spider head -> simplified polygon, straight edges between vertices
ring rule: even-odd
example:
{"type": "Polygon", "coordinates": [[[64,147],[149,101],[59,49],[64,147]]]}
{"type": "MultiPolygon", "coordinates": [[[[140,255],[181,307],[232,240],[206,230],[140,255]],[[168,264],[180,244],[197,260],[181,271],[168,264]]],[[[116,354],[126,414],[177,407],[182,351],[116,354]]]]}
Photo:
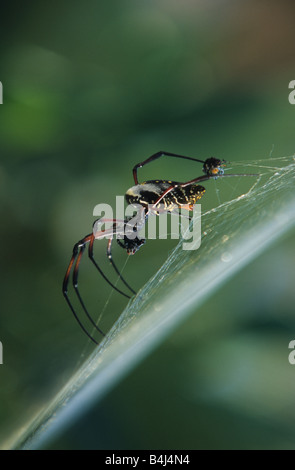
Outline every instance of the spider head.
{"type": "Polygon", "coordinates": [[[225,161],[211,157],[206,160],[203,166],[203,172],[208,176],[216,176],[216,177],[221,175],[224,174],[225,161]]]}
{"type": "Polygon", "coordinates": [[[118,239],[117,241],[120,246],[125,249],[128,255],[134,255],[139,249],[142,246],[146,243],[146,239],[141,239],[136,236],[135,238],[130,238],[125,235],[123,239],[118,239]]]}

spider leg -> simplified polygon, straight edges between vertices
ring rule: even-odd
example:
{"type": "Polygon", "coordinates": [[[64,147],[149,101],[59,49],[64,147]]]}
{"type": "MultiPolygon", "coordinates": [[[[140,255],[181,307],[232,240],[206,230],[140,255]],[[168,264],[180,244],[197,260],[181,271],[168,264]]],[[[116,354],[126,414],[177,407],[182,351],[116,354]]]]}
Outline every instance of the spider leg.
{"type": "Polygon", "coordinates": [[[63,289],[63,294],[76,320],[80,327],[88,337],[88,338],[96,344],[98,344],[97,342],[90,334],[84,326],[80,320],[69,298],[68,293],[68,289],[69,277],[71,273],[73,266],[78,255],[79,247],[81,242],[77,242],[79,243],[76,243],[73,249],[73,253],[64,278],[62,291],[63,289]]]}
{"type": "Polygon", "coordinates": [[[159,151],[148,158],[144,161],[134,166],[133,171],[133,176],[135,184],[136,185],[140,183],[138,183],[137,172],[138,168],[142,168],[145,165],[163,156],[166,156],[178,158],[195,161],[201,163],[206,163],[202,160],[198,159],[177,154],[172,153],[163,151],[159,151]]]}
{"type": "MultiPolygon", "coordinates": [[[[224,178],[231,177],[248,177],[254,176],[256,177],[260,175],[256,174],[221,174],[219,175],[203,175],[194,179],[191,180],[184,183],[178,183],[177,186],[181,187],[185,187],[191,184],[195,184],[197,183],[206,181],[210,179],[224,178]]],[[[175,186],[171,187],[173,188],[168,188],[167,192],[170,192],[175,186]]],[[[161,198],[161,200],[163,196],[162,194],[161,198]]]]}
{"type": "Polygon", "coordinates": [[[97,342],[91,335],[87,330],[81,321],[69,297],[68,292],[68,287],[70,275],[74,266],[73,277],[72,282],[77,296],[82,307],[88,318],[94,327],[104,336],[106,335],[102,331],[96,324],[90,315],[84,303],[79,291],[78,286],[78,278],[79,268],[82,256],[84,252],[86,244],[89,243],[89,249],[88,251],[89,257],[94,264],[97,269],[108,284],[117,291],[121,294],[128,298],[131,298],[112,284],[99,267],[95,260],[93,256],[93,243],[95,239],[94,234],[89,234],[77,243],[75,245],[73,249],[73,253],[64,278],[63,283],[62,291],[65,298],[74,316],[80,327],[89,338],[96,344],[98,344],[97,342]]]}
{"type": "MultiPolygon", "coordinates": [[[[113,260],[111,249],[113,239],[109,239],[107,247],[107,256],[110,262],[121,280],[125,285],[132,293],[132,294],[136,295],[136,293],[125,280],[119,271],[113,260]]],[[[119,243],[120,241],[118,238],[118,243],[123,247],[121,243],[119,243]]]]}
{"type": "Polygon", "coordinates": [[[217,176],[215,175],[204,175],[191,180],[186,182],[181,183],[173,184],[164,191],[155,202],[150,210],[151,211],[156,210],[157,205],[161,202],[164,197],[171,192],[174,188],[179,187],[185,187],[189,185],[198,183],[213,179],[231,177],[236,177],[253,176],[257,177],[259,175],[255,174],[222,174],[217,176]]]}
{"type": "Polygon", "coordinates": [[[96,324],[89,313],[83,301],[78,288],[78,279],[79,267],[81,259],[85,249],[85,245],[84,243],[81,247],[76,260],[74,269],[73,274],[73,286],[75,290],[77,296],[82,307],[88,318],[96,330],[103,336],[105,336],[105,335],[102,331],[96,324]]]}
{"type": "Polygon", "coordinates": [[[89,248],[88,249],[88,255],[90,259],[96,268],[107,283],[114,289],[119,293],[127,298],[131,299],[129,298],[131,297],[116,287],[105,275],[101,269],[98,265],[94,258],[93,251],[93,245],[95,238],[95,237],[92,233],[90,236],[89,248]]]}

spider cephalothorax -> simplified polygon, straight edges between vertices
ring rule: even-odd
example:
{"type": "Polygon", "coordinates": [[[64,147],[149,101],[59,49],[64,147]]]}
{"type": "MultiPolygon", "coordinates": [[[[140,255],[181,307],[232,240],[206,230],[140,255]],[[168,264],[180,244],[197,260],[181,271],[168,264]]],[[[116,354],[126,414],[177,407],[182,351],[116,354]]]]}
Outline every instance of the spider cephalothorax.
{"type": "Polygon", "coordinates": [[[129,237],[125,235],[123,239],[118,239],[117,241],[120,246],[124,249],[125,249],[128,255],[132,255],[136,253],[139,249],[142,246],[146,243],[146,239],[137,237],[133,238],[129,238],[129,237]]]}

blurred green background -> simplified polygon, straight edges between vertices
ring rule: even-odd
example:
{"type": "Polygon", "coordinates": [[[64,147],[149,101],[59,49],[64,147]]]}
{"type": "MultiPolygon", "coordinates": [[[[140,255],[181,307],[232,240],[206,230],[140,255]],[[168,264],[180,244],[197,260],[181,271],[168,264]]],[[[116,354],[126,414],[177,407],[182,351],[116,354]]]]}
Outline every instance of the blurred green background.
{"type": "MultiPolygon", "coordinates": [[[[0,106],[1,305],[0,336],[4,351],[4,364],[0,366],[0,438],[3,443],[40,409],[68,379],[91,349],[68,309],[61,292],[61,284],[74,243],[91,231],[94,205],[102,202],[111,204],[132,185],[132,166],[160,149],[206,159],[212,155],[232,161],[294,155],[295,107],[288,102],[288,83],[295,78],[294,2],[285,0],[215,1],[171,0],[88,2],[49,2],[11,3],[1,6],[0,29],[0,77],[4,91],[4,104],[0,106]]],[[[288,364],[288,344],[295,336],[294,300],[294,233],[287,236],[224,287],[87,415],[50,444],[51,449],[126,449],[295,448],[294,411],[294,392],[295,368],[288,364]]],[[[105,330],[109,329],[126,304],[124,299],[110,291],[86,260],[81,266],[80,281],[81,291],[92,314],[97,317],[109,298],[101,324],[105,330]]],[[[162,264],[175,242],[151,241],[127,263],[124,274],[136,289],[140,288],[162,264]]],[[[187,162],[163,159],[140,171],[143,179],[166,178],[183,180],[197,176],[196,169],[187,162]]],[[[109,272],[105,257],[106,242],[97,242],[95,249],[102,266],[109,272]]],[[[213,181],[202,205],[218,203],[213,181]]],[[[119,266],[123,265],[125,256],[117,246],[113,249],[119,266]]]]}

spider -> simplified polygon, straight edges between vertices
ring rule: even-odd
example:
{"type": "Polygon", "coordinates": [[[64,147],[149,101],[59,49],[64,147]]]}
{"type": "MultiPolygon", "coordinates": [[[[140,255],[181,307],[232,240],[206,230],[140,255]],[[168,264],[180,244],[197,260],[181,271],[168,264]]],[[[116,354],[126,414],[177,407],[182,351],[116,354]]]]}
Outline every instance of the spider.
{"type": "MultiPolygon", "coordinates": [[[[210,179],[215,179],[219,177],[246,176],[255,176],[247,174],[224,174],[225,161],[213,157],[203,160],[163,151],[159,151],[142,162],[135,165],[133,169],[134,186],[128,189],[125,195],[126,203],[131,204],[138,204],[142,209],[144,223],[151,214],[159,215],[159,208],[161,203],[163,210],[171,213],[177,209],[182,208],[192,212],[194,204],[205,194],[205,188],[199,184],[210,179]],[[163,156],[166,156],[194,161],[203,164],[203,175],[182,183],[168,180],[152,180],[139,183],[137,173],[140,168],[163,156]]],[[[80,327],[92,342],[98,344],[82,323],[68,295],[68,286],[70,275],[73,269],[72,283],[81,306],[93,326],[101,335],[105,336],[103,332],[95,323],[88,311],[79,292],[78,283],[79,265],[87,244],[89,258],[105,281],[115,290],[126,298],[131,297],[112,283],[103,272],[95,260],[93,253],[93,245],[95,240],[109,238],[107,245],[107,257],[118,276],[132,295],[137,294],[121,275],[112,257],[112,241],[118,235],[117,242],[129,255],[133,255],[145,244],[146,240],[136,236],[129,238],[126,234],[126,229],[132,217],[123,220],[113,219],[107,221],[111,223],[111,228],[104,230],[97,230],[83,238],[74,245],[72,256],[65,275],[62,288],[64,296],[70,308],[80,327]]]]}

